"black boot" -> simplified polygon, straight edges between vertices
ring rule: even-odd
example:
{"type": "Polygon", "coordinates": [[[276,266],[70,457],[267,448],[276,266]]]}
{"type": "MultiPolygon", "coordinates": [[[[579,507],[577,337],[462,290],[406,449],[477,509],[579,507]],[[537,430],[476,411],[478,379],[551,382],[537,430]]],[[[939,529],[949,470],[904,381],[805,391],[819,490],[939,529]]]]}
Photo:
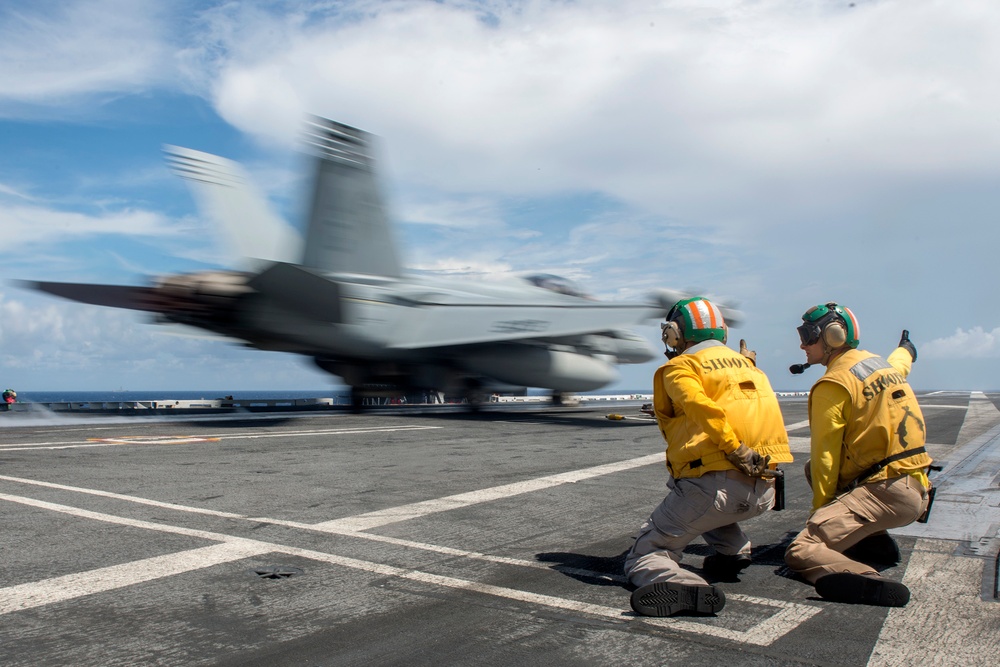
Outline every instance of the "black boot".
{"type": "Polygon", "coordinates": [[[632,608],[636,613],[647,616],[664,617],[671,616],[683,612],[687,612],[698,615],[711,615],[721,610],[725,604],[725,595],[719,588],[709,585],[692,585],[667,582],[658,582],[639,587],[632,593],[630,602],[632,608]]]}
{"type": "Polygon", "coordinates": [[[893,566],[898,564],[902,558],[897,544],[887,532],[881,532],[867,536],[856,544],[844,551],[844,555],[854,560],[871,565],[893,566]]]}
{"type": "Polygon", "coordinates": [[[910,595],[908,588],[903,584],[874,575],[863,575],[845,572],[825,576],[816,581],[815,587],[818,594],[828,600],[847,603],[889,607],[902,607],[908,603],[910,595]]]}
{"type": "Polygon", "coordinates": [[[752,561],[751,557],[746,554],[725,555],[723,554],[716,554],[705,557],[702,566],[703,571],[708,575],[714,578],[732,581],[736,579],[742,571],[751,565],[752,561]]]}

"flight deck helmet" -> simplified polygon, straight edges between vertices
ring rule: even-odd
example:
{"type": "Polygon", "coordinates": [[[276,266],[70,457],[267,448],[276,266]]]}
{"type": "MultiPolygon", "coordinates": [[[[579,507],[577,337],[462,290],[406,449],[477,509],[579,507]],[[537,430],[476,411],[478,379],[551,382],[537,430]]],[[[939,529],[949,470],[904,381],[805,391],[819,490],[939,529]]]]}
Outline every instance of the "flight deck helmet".
{"type": "Polygon", "coordinates": [[[703,297],[694,297],[680,301],[668,312],[665,324],[661,324],[663,342],[670,348],[677,348],[684,342],[698,343],[709,340],[716,340],[725,343],[727,336],[727,328],[720,309],[713,303],[703,297]]]}
{"type": "Polygon", "coordinates": [[[854,315],[848,308],[831,302],[811,307],[802,317],[804,323],[797,328],[802,345],[812,345],[822,339],[826,347],[830,349],[838,349],[844,347],[857,348],[859,344],[859,325],[854,315]]]}

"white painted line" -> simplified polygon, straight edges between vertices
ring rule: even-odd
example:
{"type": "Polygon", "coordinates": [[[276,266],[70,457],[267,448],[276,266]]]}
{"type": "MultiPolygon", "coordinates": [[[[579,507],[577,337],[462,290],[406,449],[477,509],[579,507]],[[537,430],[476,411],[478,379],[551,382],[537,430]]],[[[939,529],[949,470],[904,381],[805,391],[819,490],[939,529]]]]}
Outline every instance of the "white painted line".
{"type": "Polygon", "coordinates": [[[995,665],[1000,651],[1000,635],[997,631],[998,606],[996,602],[984,602],[979,596],[984,563],[983,559],[955,557],[955,542],[919,539],[916,543],[902,581],[911,591],[911,602],[906,607],[890,609],[868,663],[868,667],[908,667],[925,664],[954,665],[995,665]]]}
{"type": "Polygon", "coordinates": [[[710,635],[729,640],[761,646],[767,646],[793,630],[801,624],[822,611],[822,607],[735,594],[726,594],[727,600],[745,601],[782,610],[762,622],[744,631],[734,630],[722,627],[702,625],[694,622],[668,618],[655,618],[637,617],[650,624],[697,634],[710,635]]]}
{"type": "MultiPolygon", "coordinates": [[[[176,511],[214,516],[257,523],[265,523],[284,526],[304,530],[315,530],[315,524],[261,517],[254,517],[233,513],[158,501],[140,497],[21,478],[0,475],[1,480],[38,486],[120,500],[137,504],[153,506],[176,511]]],[[[500,564],[544,570],[554,570],[551,563],[500,556],[369,533],[365,533],[347,529],[337,529],[328,527],[317,532],[353,537],[369,541],[378,542],[452,556],[500,564]]],[[[623,575],[613,575],[575,568],[559,567],[558,571],[566,573],[619,582],[625,582],[623,575]]]]}
{"type": "MultiPolygon", "coordinates": [[[[315,530],[315,524],[261,517],[253,517],[245,515],[165,502],[134,496],[22,478],[0,475],[1,480],[114,499],[137,504],[145,505],[194,514],[200,514],[245,521],[278,525],[304,530],[315,530]]],[[[360,532],[353,530],[327,528],[317,532],[354,537],[360,539],[427,551],[444,555],[460,557],[502,564],[545,570],[553,569],[551,563],[500,556],[386,536],[360,532]]],[[[559,567],[560,572],[574,574],[613,581],[625,582],[624,576],[612,575],[574,568],[559,567]]]]}
{"type": "Polygon", "coordinates": [[[29,479],[0,475],[0,480],[8,481],[85,494],[121,500],[133,503],[153,506],[185,512],[210,515],[227,518],[242,519],[248,518],[243,515],[169,503],[133,496],[104,491],[64,485],[29,479]]]}
{"type": "MultiPolygon", "coordinates": [[[[250,439],[284,437],[299,437],[317,435],[348,435],[404,431],[427,430],[434,430],[444,428],[440,426],[412,425],[402,425],[393,427],[324,429],[300,431],[286,431],[270,433],[252,432],[234,433],[207,434],[202,438],[214,438],[220,440],[227,440],[250,439]]],[[[43,449],[65,449],[146,444],[112,438],[104,438],[102,442],[95,442],[88,440],[61,441],[34,443],[19,443],[0,445],[0,451],[13,451],[43,449]]]]}
{"type": "Polygon", "coordinates": [[[240,542],[229,542],[98,569],[0,589],[0,615],[69,600],[84,596],[115,589],[242,559],[271,551],[263,545],[240,542]]]}
{"type": "MultiPolygon", "coordinates": [[[[192,508],[127,496],[44,483],[37,484],[170,508],[174,509],[272,523],[377,541],[451,555],[536,569],[552,569],[551,564],[497,556],[358,532],[374,527],[480,503],[491,501],[639,467],[664,462],[664,454],[657,453],[638,458],[432,500],[316,524],[306,524],[255,517],[251,519],[239,515],[192,508]]],[[[375,572],[526,601],[567,610],[574,610],[614,619],[631,618],[620,609],[604,607],[445,577],[387,567],[372,563],[362,566],[357,564],[367,562],[272,545],[270,549],[375,572]]],[[[756,604],[782,609],[779,613],[746,631],[738,631],[681,620],[640,618],[645,622],[687,632],[693,632],[761,645],[768,645],[820,611],[818,607],[732,594],[729,599],[750,601],[756,604]]],[[[619,581],[624,577],[579,570],[581,574],[619,581]]],[[[0,479],[32,484],[31,480],[1,476],[0,479]]],[[[157,530],[165,529],[160,523],[147,526],[157,530]]]]}
{"type": "Polygon", "coordinates": [[[358,531],[422,517],[431,514],[466,507],[471,505],[499,500],[568,483],[572,483],[599,476],[657,463],[665,464],[665,454],[658,453],[637,458],[519,482],[385,509],[364,514],[313,524],[312,529],[323,531],[358,531]]]}
{"type": "Polygon", "coordinates": [[[134,519],[112,515],[25,497],[0,493],[0,499],[25,505],[57,512],[82,518],[96,520],[119,525],[181,535],[219,542],[238,542],[253,543],[257,541],[233,537],[224,534],[134,519]]]}
{"type": "Polygon", "coordinates": [[[185,436],[118,436],[120,437],[101,438],[95,437],[87,438],[88,442],[116,444],[170,445],[173,444],[189,444],[213,442],[217,442],[221,439],[217,437],[185,436]]]}
{"type": "Polygon", "coordinates": [[[639,620],[671,630],[713,636],[738,642],[767,646],[797,627],[801,622],[822,610],[818,607],[737,595],[729,596],[734,600],[743,600],[783,610],[747,630],[738,630],[674,619],[656,619],[638,616],[620,609],[418,571],[311,550],[131,519],[0,493],[0,500],[6,500],[85,518],[169,533],[188,535],[223,542],[218,545],[62,577],[0,589],[0,615],[24,609],[115,589],[125,586],[265,553],[281,553],[387,576],[393,576],[423,583],[484,594],[527,603],[623,621],[639,620]]]}

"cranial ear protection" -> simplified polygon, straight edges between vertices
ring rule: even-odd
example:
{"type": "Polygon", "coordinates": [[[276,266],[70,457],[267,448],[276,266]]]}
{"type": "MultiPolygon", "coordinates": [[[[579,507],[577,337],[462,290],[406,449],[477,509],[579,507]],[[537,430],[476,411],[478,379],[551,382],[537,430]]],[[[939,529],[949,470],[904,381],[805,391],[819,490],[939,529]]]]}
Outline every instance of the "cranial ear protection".
{"type": "Polygon", "coordinates": [[[666,346],[675,349],[680,347],[683,340],[683,336],[680,328],[677,322],[673,320],[669,320],[661,324],[662,340],[666,346]]]}
{"type": "Polygon", "coordinates": [[[661,324],[661,339],[666,346],[675,350],[679,350],[684,340],[680,322],[681,314],[676,304],[667,314],[665,322],[661,324]]]}
{"type": "Polygon", "coordinates": [[[823,326],[821,335],[825,345],[830,348],[835,349],[839,348],[845,345],[847,341],[847,330],[845,325],[838,320],[833,320],[823,326]]]}

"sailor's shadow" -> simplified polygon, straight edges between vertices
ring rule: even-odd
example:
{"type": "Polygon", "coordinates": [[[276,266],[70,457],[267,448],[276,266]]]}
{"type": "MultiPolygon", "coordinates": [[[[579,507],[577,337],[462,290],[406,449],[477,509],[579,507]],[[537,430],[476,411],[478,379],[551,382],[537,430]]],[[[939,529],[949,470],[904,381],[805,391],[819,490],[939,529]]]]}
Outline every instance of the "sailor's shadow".
{"type": "Polygon", "coordinates": [[[541,562],[551,563],[553,569],[587,584],[602,586],[630,587],[623,573],[623,568],[628,549],[615,556],[597,556],[566,552],[548,552],[536,554],[535,559],[541,562]]]}
{"type": "MultiPolygon", "coordinates": [[[[628,583],[623,573],[624,563],[628,553],[628,548],[615,556],[599,556],[568,552],[548,552],[536,554],[536,560],[552,564],[552,569],[585,583],[602,586],[616,586],[630,590],[635,587],[628,583]]],[[[784,561],[784,554],[788,546],[799,532],[795,530],[787,532],[778,542],[754,546],[752,550],[752,566],[770,566],[775,568],[775,574],[792,579],[801,579],[787,568],[784,561]]],[[[739,582],[738,576],[728,577],[702,571],[697,560],[690,562],[681,562],[681,567],[701,575],[711,582],[739,582]]],[[[710,546],[700,543],[693,543],[686,546],[683,553],[689,557],[703,557],[711,555],[715,551],[710,546]]]]}

